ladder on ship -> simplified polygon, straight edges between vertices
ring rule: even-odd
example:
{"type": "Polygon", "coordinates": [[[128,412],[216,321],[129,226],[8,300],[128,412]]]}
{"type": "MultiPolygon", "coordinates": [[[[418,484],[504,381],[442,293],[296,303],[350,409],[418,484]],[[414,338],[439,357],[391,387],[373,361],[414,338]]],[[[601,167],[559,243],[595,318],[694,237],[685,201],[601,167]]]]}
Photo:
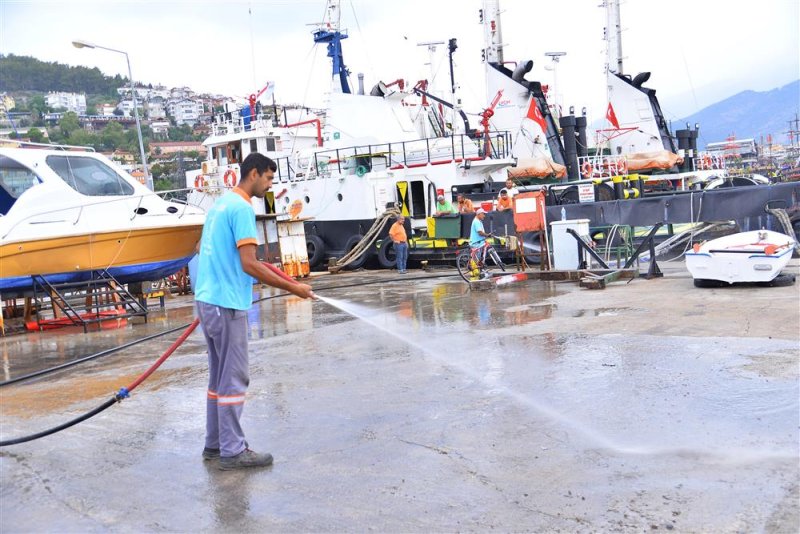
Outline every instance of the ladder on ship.
{"type": "Polygon", "coordinates": [[[147,322],[147,309],[119,282],[107,270],[95,270],[90,273],[90,278],[79,282],[51,283],[42,275],[33,276],[34,305],[37,311],[36,320],[39,330],[61,326],[81,326],[86,334],[90,325],[115,320],[120,320],[135,316],[142,316],[147,322]],[[52,314],[50,318],[45,317],[48,304],[52,314]]]}

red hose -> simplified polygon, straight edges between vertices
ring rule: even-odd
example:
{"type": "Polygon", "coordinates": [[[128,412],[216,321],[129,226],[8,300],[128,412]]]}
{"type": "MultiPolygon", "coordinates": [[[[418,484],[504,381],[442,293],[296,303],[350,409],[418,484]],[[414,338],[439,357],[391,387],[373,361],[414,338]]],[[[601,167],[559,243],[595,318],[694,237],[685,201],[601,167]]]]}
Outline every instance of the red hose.
{"type": "Polygon", "coordinates": [[[200,323],[199,317],[193,321],[189,326],[164,353],[154,364],[126,388],[127,392],[131,392],[154,372],[188,337],[200,323]]]}
{"type": "Polygon", "coordinates": [[[263,265],[285,280],[292,283],[297,284],[298,282],[294,279],[270,263],[266,262],[262,262],[263,265]]]}

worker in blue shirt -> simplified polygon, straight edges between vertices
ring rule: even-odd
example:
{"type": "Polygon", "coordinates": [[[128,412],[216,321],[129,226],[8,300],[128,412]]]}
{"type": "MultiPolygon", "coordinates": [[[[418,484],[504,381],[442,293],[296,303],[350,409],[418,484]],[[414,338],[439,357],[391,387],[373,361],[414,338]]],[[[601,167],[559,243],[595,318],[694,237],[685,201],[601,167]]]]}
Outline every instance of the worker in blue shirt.
{"type": "Polygon", "coordinates": [[[209,460],[219,458],[219,466],[222,470],[266,466],[273,462],[271,454],[259,454],[249,449],[240,422],[249,380],[249,369],[247,339],[247,312],[252,305],[253,279],[287,291],[303,298],[315,297],[310,286],[283,279],[263,265],[256,257],[257,237],[254,212],[251,202],[252,197],[262,198],[272,184],[274,173],[277,169],[274,161],[259,153],[250,153],[241,164],[239,184],[215,202],[207,215],[200,244],[195,297],[198,313],[208,348],[209,378],[206,407],[206,436],[202,457],[209,460]]]}
{"type": "Polygon", "coordinates": [[[470,246],[473,248],[478,248],[483,246],[488,235],[484,229],[483,222],[486,213],[484,209],[480,208],[475,211],[475,217],[472,221],[470,235],[470,246]]]}

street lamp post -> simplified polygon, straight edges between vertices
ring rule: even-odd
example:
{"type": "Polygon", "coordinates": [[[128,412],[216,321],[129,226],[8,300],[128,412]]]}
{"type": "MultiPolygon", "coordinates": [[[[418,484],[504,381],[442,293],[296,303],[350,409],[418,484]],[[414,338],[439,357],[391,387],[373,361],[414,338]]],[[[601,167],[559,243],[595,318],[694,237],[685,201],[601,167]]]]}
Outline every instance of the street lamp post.
{"type": "Polygon", "coordinates": [[[140,120],[138,112],[138,106],[134,81],[132,75],[129,57],[126,52],[79,40],[71,42],[77,48],[97,48],[122,54],[125,56],[129,73],[129,77],[134,110],[134,115],[136,124],[138,140],[145,179],[146,186],[152,191],[154,191],[154,186],[153,181],[148,169],[141,128],[140,120]]]}

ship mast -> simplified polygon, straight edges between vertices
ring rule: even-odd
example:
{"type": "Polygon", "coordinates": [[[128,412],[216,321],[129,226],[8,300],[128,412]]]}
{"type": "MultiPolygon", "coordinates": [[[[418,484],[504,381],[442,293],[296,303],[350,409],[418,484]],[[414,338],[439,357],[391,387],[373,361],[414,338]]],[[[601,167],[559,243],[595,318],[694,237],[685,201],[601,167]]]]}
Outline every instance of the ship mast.
{"type": "Polygon", "coordinates": [[[502,65],[504,61],[503,56],[503,52],[502,35],[500,23],[500,15],[499,0],[484,0],[484,7],[481,11],[481,21],[484,27],[485,46],[484,53],[484,60],[489,63],[493,63],[502,65]]]}
{"type": "Polygon", "coordinates": [[[502,35],[500,21],[500,13],[499,0],[484,0],[483,4],[483,8],[479,10],[479,14],[480,22],[483,26],[484,38],[484,47],[482,53],[482,57],[485,67],[486,73],[485,77],[486,81],[486,98],[488,99],[490,94],[493,90],[490,84],[488,72],[492,64],[501,65],[504,63],[503,52],[502,35]]]}
{"type": "Polygon", "coordinates": [[[328,0],[325,19],[322,23],[319,24],[313,35],[314,43],[327,43],[327,55],[331,58],[332,64],[332,78],[334,81],[338,75],[339,83],[332,83],[332,90],[338,92],[347,93],[351,93],[348,79],[349,71],[344,63],[341,41],[347,38],[347,34],[340,31],[340,23],[341,13],[339,0],[328,0]]]}
{"type": "Polygon", "coordinates": [[[604,0],[603,6],[606,10],[607,20],[604,38],[606,42],[607,53],[606,70],[621,75],[623,74],[623,64],[621,30],[621,24],[619,0],[604,0]]]}

